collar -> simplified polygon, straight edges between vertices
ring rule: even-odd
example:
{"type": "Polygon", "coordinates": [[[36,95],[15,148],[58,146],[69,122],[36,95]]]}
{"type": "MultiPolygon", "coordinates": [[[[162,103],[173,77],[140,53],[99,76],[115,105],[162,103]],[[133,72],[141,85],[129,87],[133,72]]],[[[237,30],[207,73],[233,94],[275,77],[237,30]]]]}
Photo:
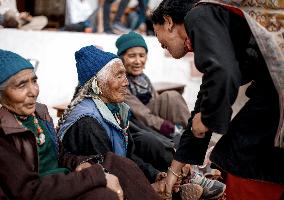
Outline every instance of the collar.
{"type": "Polygon", "coordinates": [[[185,41],[184,42],[184,48],[186,51],[187,52],[193,52],[192,43],[190,39],[191,38],[186,37],[185,41]]]}
{"type": "MultiPolygon", "coordinates": [[[[0,128],[2,128],[4,132],[4,134],[8,135],[9,134],[18,133],[27,131],[27,129],[23,128],[17,121],[14,116],[14,114],[10,112],[6,109],[2,107],[0,109],[0,128]]],[[[47,107],[45,105],[38,103],[36,105],[36,110],[35,112],[37,117],[38,117],[43,120],[51,121],[51,117],[49,116],[47,107]]]]}
{"type": "MultiPolygon", "coordinates": [[[[112,113],[105,103],[100,99],[98,98],[93,98],[94,104],[95,102],[96,107],[104,119],[115,125],[117,128],[122,129],[115,119],[112,113]]],[[[128,105],[123,102],[122,103],[118,103],[117,105],[119,109],[119,113],[123,121],[128,118],[129,112],[130,109],[128,105]]]]}

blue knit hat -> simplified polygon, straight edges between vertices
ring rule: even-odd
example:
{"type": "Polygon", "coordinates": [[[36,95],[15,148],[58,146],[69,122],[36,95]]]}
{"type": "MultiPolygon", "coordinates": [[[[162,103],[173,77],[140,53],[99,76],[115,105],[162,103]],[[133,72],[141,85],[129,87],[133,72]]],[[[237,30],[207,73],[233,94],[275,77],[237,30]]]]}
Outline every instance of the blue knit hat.
{"type": "Polygon", "coordinates": [[[25,69],[33,69],[33,65],[30,62],[19,55],[10,51],[8,51],[0,49],[0,84],[7,80],[12,76],[25,69]]]}
{"type": "Polygon", "coordinates": [[[112,60],[116,58],[119,58],[114,54],[109,52],[105,52],[91,45],[92,46],[87,46],[80,49],[79,51],[75,52],[76,65],[77,69],[78,79],[81,86],[82,86],[89,80],[94,76],[108,63],[112,60]]]}
{"type": "Polygon", "coordinates": [[[135,32],[132,31],[127,34],[124,34],[117,39],[116,44],[117,50],[118,48],[117,55],[119,56],[123,54],[124,52],[130,48],[135,47],[141,47],[145,48],[146,52],[148,52],[148,49],[145,41],[141,35],[135,32]]]}

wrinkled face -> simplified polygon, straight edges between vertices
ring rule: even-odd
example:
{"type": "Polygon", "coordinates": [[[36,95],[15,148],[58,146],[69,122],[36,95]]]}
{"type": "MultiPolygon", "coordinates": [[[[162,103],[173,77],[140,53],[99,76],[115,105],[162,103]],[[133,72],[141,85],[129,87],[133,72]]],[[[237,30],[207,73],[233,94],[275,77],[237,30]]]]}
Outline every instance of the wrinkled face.
{"type": "Polygon", "coordinates": [[[178,33],[178,27],[181,26],[173,23],[170,17],[165,17],[165,22],[163,25],[157,24],[153,24],[154,28],[155,34],[158,39],[158,40],[160,43],[162,48],[167,49],[169,52],[173,57],[174,58],[178,59],[184,56],[187,52],[184,47],[184,39],[180,37],[180,35],[178,33]]]}
{"type": "Polygon", "coordinates": [[[37,99],[39,92],[39,87],[37,81],[37,77],[32,69],[27,69],[19,72],[8,80],[8,84],[4,90],[3,97],[3,99],[1,99],[1,104],[5,107],[17,114],[20,115],[25,116],[30,115],[35,112],[36,99],[37,99]]]}
{"type": "Polygon", "coordinates": [[[147,58],[147,53],[144,47],[134,47],[129,49],[124,53],[123,58],[123,62],[126,69],[127,73],[133,75],[133,76],[137,76],[143,73],[144,67],[145,69],[145,65],[147,58]]]}
{"type": "Polygon", "coordinates": [[[128,81],[126,77],[126,71],[121,61],[116,61],[118,62],[114,62],[106,74],[103,78],[98,79],[98,85],[102,92],[102,93],[100,97],[104,103],[120,103],[124,101],[127,91],[128,85],[128,81]]]}

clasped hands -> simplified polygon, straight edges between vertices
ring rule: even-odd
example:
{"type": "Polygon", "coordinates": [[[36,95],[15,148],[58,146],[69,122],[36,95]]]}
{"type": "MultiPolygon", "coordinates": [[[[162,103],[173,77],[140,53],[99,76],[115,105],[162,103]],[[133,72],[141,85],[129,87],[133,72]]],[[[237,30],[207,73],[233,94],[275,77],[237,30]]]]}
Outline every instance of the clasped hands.
{"type": "Polygon", "coordinates": [[[157,177],[156,182],[152,184],[153,189],[158,193],[161,199],[166,200],[171,200],[172,198],[172,192],[178,192],[179,188],[179,181],[175,180],[167,180],[168,178],[167,173],[163,172],[160,172],[157,177]],[[174,182],[176,183],[172,186],[169,185],[169,182],[174,182]]]}
{"type": "Polygon", "coordinates": [[[182,178],[186,177],[190,171],[190,165],[186,165],[182,168],[182,172],[180,177],[178,177],[174,175],[170,172],[168,172],[168,174],[164,172],[161,172],[157,175],[156,182],[152,184],[153,189],[158,193],[161,199],[166,200],[172,200],[172,192],[178,192],[180,188],[180,186],[182,182],[182,178]]]}

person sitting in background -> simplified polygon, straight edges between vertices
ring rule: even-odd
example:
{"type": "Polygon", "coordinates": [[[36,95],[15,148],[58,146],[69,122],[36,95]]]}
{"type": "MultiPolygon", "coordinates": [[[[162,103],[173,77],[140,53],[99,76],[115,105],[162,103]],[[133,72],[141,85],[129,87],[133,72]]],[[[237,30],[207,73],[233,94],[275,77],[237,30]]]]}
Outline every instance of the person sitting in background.
{"type": "Polygon", "coordinates": [[[141,24],[145,22],[145,18],[147,8],[148,0],[138,0],[138,5],[136,10],[135,8],[135,12],[129,12],[130,16],[129,16],[127,21],[129,22],[129,28],[126,28],[126,25],[125,25],[121,23],[121,19],[130,1],[131,0],[121,0],[119,4],[117,13],[116,14],[113,22],[112,27],[114,30],[117,30],[123,33],[126,33],[130,31],[130,30],[134,30],[138,28],[140,25],[141,24]]]}
{"type": "Polygon", "coordinates": [[[0,25],[1,25],[5,28],[18,28],[24,30],[41,30],[47,25],[48,21],[47,17],[43,16],[32,16],[28,13],[26,12],[22,12],[20,13],[17,8],[16,1],[17,0],[0,0],[0,25]]]}
{"type": "Polygon", "coordinates": [[[142,36],[135,32],[130,32],[119,37],[116,42],[117,54],[122,60],[127,72],[127,78],[129,82],[128,91],[125,101],[130,107],[132,112],[136,119],[143,123],[145,125],[155,130],[168,137],[175,131],[175,124],[184,128],[187,126],[187,121],[190,117],[190,113],[186,103],[181,94],[175,91],[168,91],[164,92],[160,95],[158,95],[147,75],[143,73],[147,59],[148,48],[142,36]]]}
{"type": "MultiPolygon", "coordinates": [[[[66,110],[59,122],[59,135],[67,151],[79,155],[85,155],[109,152],[110,151],[118,155],[132,159],[142,170],[150,182],[156,181],[162,174],[150,164],[145,162],[133,153],[135,148],[132,136],[128,133],[129,119],[129,107],[123,102],[127,91],[128,82],[126,76],[125,69],[120,59],[114,54],[100,50],[94,46],[85,46],[75,53],[76,64],[79,82],[80,86],[77,93],[66,110]]],[[[146,135],[144,139],[148,141],[148,146],[145,152],[150,148],[164,148],[159,142],[146,135]]],[[[166,149],[165,151],[161,153],[166,153],[166,149]]]]}
{"type": "Polygon", "coordinates": [[[64,31],[69,31],[88,32],[96,32],[96,25],[98,6],[98,1],[82,0],[69,0],[67,1],[66,2],[66,8],[65,25],[63,28],[64,31]]]}
{"type": "Polygon", "coordinates": [[[1,183],[0,190],[0,195],[1,199],[66,199],[118,199],[123,200],[123,191],[116,176],[104,172],[102,166],[97,164],[92,165],[83,161],[92,160],[90,156],[79,157],[68,154],[60,153],[60,148],[53,125],[52,120],[45,105],[36,102],[39,91],[37,80],[32,64],[28,61],[17,54],[9,51],[0,50],[0,103],[2,107],[0,105],[0,163],[1,161],[0,176],[1,183]]]}

